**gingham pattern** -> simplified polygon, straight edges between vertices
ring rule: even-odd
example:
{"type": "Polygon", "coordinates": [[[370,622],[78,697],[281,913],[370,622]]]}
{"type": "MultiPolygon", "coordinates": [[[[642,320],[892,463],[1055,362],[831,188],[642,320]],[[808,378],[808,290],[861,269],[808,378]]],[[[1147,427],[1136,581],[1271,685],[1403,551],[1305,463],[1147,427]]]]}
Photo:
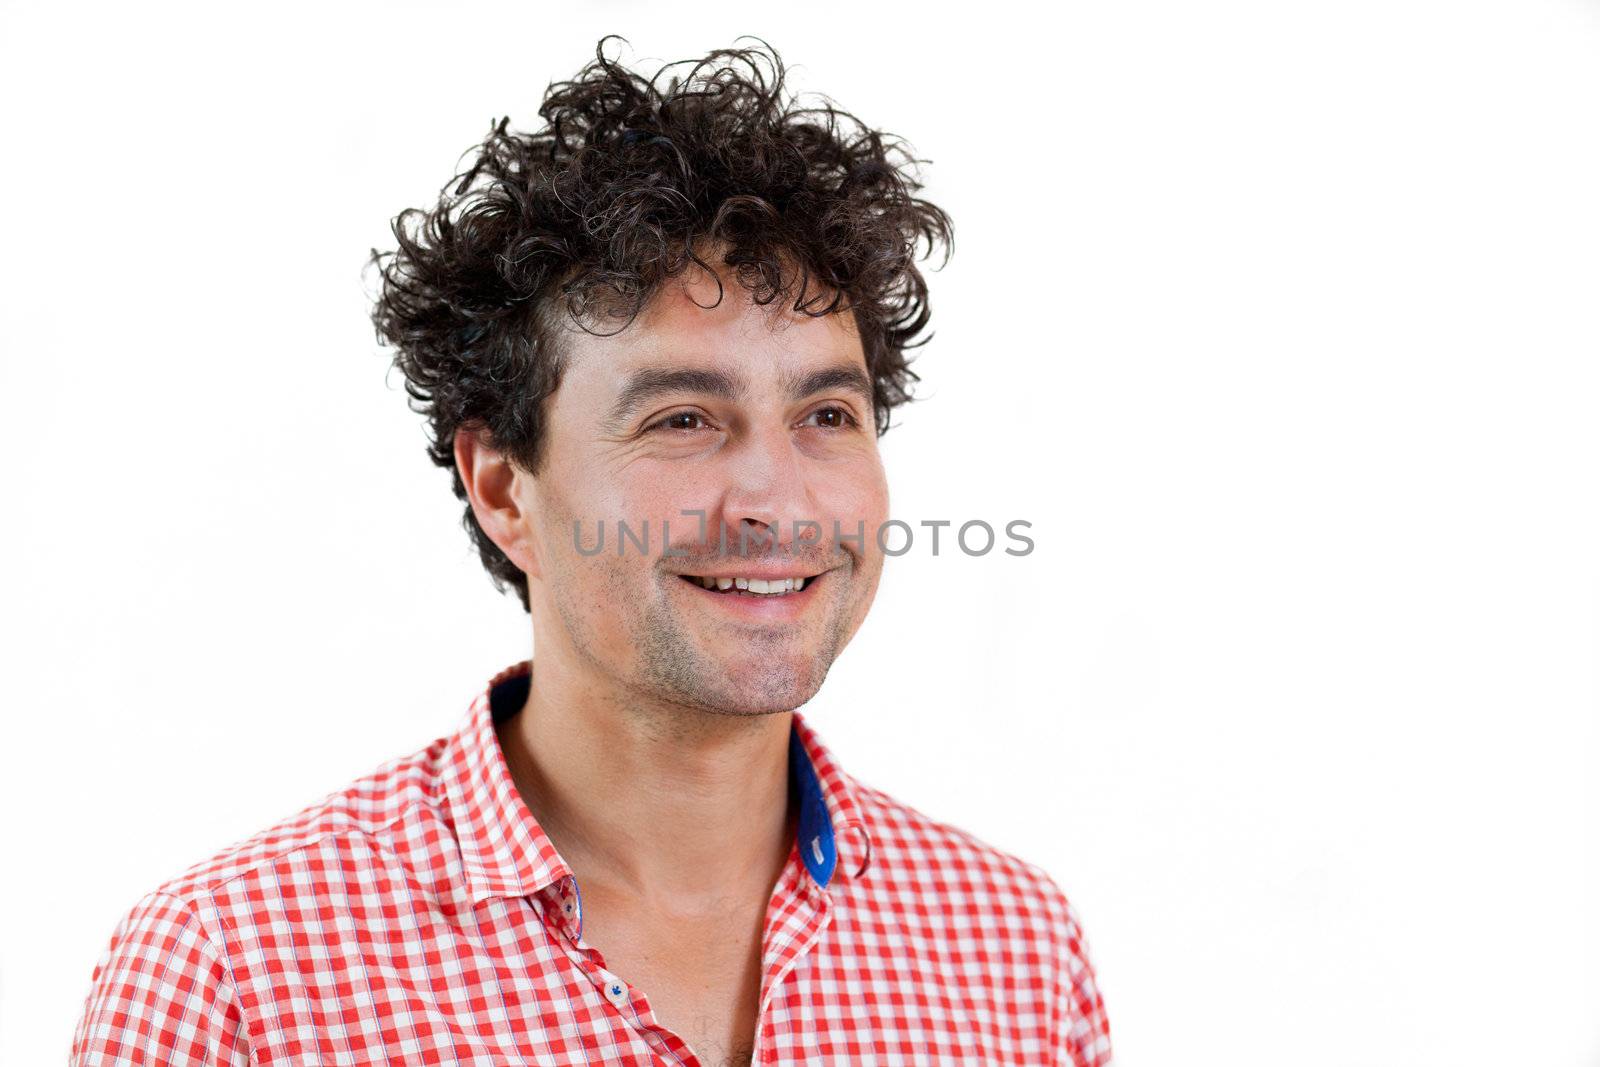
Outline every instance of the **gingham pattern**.
{"type": "MultiPolygon", "coordinates": [[[[493,724],[522,706],[531,660],[499,672],[472,703],[457,733],[386,765],[270,829],[231,847],[145,895],[120,922],[97,966],[72,1046],[72,1064],[457,1064],[462,1065],[699,1064],[690,1046],[654,1019],[647,993],[607,970],[602,953],[582,940],[578,882],[515,791],[493,724]]],[[[907,807],[845,774],[798,711],[791,728],[812,763],[834,830],[838,864],[824,885],[804,865],[797,840],[767,906],[754,1063],[763,1064],[920,1065],[997,1064],[1103,1067],[1111,1062],[1109,1029],[1078,914],[1046,872],[907,807]]]]}

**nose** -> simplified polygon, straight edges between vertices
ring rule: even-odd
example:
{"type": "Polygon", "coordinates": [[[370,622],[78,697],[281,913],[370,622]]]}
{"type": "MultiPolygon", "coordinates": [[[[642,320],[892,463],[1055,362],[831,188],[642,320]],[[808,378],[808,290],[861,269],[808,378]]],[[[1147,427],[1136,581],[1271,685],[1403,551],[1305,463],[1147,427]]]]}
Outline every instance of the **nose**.
{"type": "Polygon", "coordinates": [[[803,463],[786,428],[775,427],[748,435],[733,452],[722,509],[729,553],[796,552],[795,530],[804,520],[813,520],[811,496],[803,463]]]}

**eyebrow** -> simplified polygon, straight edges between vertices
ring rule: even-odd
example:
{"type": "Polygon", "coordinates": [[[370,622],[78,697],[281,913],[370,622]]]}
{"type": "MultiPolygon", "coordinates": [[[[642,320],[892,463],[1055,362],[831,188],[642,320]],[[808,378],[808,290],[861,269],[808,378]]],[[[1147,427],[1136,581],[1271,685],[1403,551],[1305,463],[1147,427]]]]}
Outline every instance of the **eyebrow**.
{"type": "Polygon", "coordinates": [[[799,376],[785,375],[784,382],[791,399],[799,400],[818,393],[833,390],[842,390],[854,394],[870,412],[874,406],[874,392],[872,384],[864,370],[853,364],[840,364],[799,376]]]}
{"type": "Polygon", "coordinates": [[[743,395],[743,385],[725,372],[682,367],[652,367],[639,370],[630,375],[610,410],[609,421],[619,425],[629,419],[648,401],[659,395],[677,392],[689,392],[710,395],[734,402],[743,395]]]}
{"type": "MultiPolygon", "coordinates": [[[[732,402],[745,396],[744,381],[722,371],[685,367],[651,367],[638,370],[629,376],[609,411],[608,421],[615,425],[624,423],[649,401],[664,394],[683,392],[714,396],[732,402]]],[[[798,400],[832,389],[841,389],[856,395],[871,411],[874,399],[872,384],[864,371],[853,364],[841,364],[802,374],[785,374],[782,383],[791,399],[798,400]]]]}

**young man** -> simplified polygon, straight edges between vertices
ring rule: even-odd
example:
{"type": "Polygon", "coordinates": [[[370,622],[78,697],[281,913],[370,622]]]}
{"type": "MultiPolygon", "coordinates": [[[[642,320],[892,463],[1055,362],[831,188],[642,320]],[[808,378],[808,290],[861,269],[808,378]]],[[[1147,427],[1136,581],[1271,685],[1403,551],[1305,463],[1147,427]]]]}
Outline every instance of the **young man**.
{"type": "Polygon", "coordinates": [[[839,111],[799,111],[781,95],[782,63],[753,51],[718,51],[664,89],[608,61],[602,40],[596,62],[548,92],[537,135],[496,128],[433,212],[402,212],[374,318],[433,430],[432,459],[451,471],[466,523],[495,582],[514,586],[531,616],[534,655],[490,678],[456,731],[170,881],[140,901],[115,930],[74,1040],[74,1063],[1003,1064],[1109,1064],[1109,1031],[1077,914],[1046,872],[902,804],[845,773],[800,712],[865,619],[879,581],[888,492],[876,441],[913,378],[904,356],[929,317],[915,246],[950,242],[950,226],[882,137],[839,111]]]}

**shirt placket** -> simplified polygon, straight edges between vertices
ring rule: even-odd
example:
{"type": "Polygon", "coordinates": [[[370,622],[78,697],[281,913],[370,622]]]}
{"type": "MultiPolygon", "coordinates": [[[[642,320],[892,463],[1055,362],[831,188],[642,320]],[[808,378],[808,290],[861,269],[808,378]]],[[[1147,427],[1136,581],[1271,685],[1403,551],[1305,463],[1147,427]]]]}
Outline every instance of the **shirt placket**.
{"type": "MultiPolygon", "coordinates": [[[[817,885],[803,865],[792,856],[770,899],[764,926],[760,993],[753,1062],[759,1064],[778,1064],[771,1004],[784,982],[818,942],[829,922],[832,904],[828,892],[817,885]]],[[[663,1063],[688,1067],[701,1067],[701,1062],[687,1042],[657,1021],[646,994],[606,968],[602,952],[581,939],[581,897],[575,877],[567,876],[541,892],[545,922],[566,946],[590,981],[658,1055],[663,1063]]]]}
{"type": "Polygon", "coordinates": [[[807,869],[796,859],[792,859],[769,905],[763,937],[762,975],[753,1063],[771,1065],[780,1063],[771,1006],[774,998],[816,945],[829,924],[833,903],[829,892],[817,884],[807,869]]]}
{"type": "Polygon", "coordinates": [[[687,1043],[671,1031],[659,1025],[644,992],[633,987],[606,967],[603,952],[583,940],[581,935],[582,921],[581,896],[575,876],[568,875],[549,886],[540,894],[545,922],[587,978],[660,1058],[663,1063],[677,1067],[702,1067],[687,1043]]]}

